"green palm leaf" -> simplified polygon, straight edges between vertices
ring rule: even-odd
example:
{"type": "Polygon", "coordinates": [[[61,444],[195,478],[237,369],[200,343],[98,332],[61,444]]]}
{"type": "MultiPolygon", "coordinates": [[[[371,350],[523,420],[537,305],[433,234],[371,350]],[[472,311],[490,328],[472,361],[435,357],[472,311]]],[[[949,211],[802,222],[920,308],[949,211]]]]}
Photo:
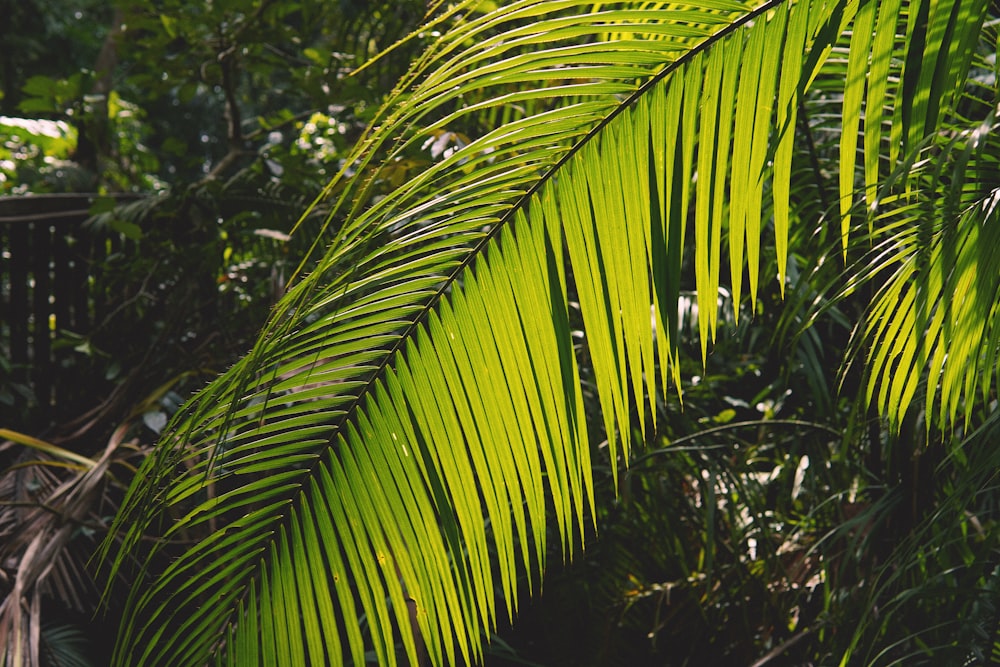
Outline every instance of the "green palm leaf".
{"type": "Polygon", "coordinates": [[[420,642],[435,665],[478,658],[482,633],[516,610],[518,576],[545,570],[547,521],[553,519],[566,555],[572,553],[593,502],[590,454],[595,441],[606,437],[611,464],[616,466],[632,423],[647,424],[646,399],[679,379],[673,359],[681,260],[689,216],[694,218],[696,275],[703,342],[714,334],[723,235],[729,234],[729,266],[737,302],[745,261],[755,294],[765,194],[773,188],[779,255],[795,213],[789,210],[790,149],[800,95],[858,9],[857,3],[711,0],[689,5],[519,1],[482,13],[474,2],[459,3],[435,26],[450,26],[405,77],[327,194],[333,202],[326,256],[293,285],[250,354],[191,401],[143,467],[115,524],[126,536],[112,568],[119,569],[160,519],[171,519],[161,541],[141,559],[145,571],[165,556],[171,563],[133,588],[116,664],[319,664],[365,660],[368,649],[381,664],[417,663],[420,642]],[[384,170],[439,131],[499,115],[509,122],[478,137],[382,199],[369,195],[384,170]],[[576,304],[585,330],[584,348],[603,412],[603,434],[589,427],[573,333],[576,304]]]}
{"type": "Polygon", "coordinates": [[[1000,335],[995,324],[1000,302],[1000,281],[996,269],[1000,260],[1000,227],[997,207],[1000,185],[995,134],[998,126],[994,109],[990,109],[980,123],[954,127],[954,136],[936,141],[935,155],[917,165],[906,164],[902,172],[906,180],[882,199],[877,221],[882,228],[876,251],[885,258],[872,264],[887,276],[873,303],[863,339],[871,343],[867,361],[872,380],[867,394],[883,411],[898,420],[905,414],[923,382],[927,410],[937,407],[939,422],[955,421],[960,412],[967,417],[980,391],[988,398],[1000,350],[1000,335]]]}
{"type": "Polygon", "coordinates": [[[879,67],[879,74],[888,73],[889,84],[879,86],[874,100],[870,86],[866,109],[892,110],[893,119],[887,139],[882,129],[882,113],[865,120],[865,192],[872,247],[851,279],[847,291],[864,282],[875,282],[875,294],[864,325],[857,332],[856,360],[864,359],[868,379],[867,396],[896,428],[916,397],[922,393],[928,413],[936,411],[941,425],[972,409],[977,389],[988,395],[1000,343],[992,323],[1000,298],[994,267],[998,243],[995,204],[997,181],[994,131],[997,100],[995,77],[986,74],[993,66],[978,59],[986,49],[995,49],[996,38],[982,29],[985,5],[957,5],[953,7],[910,7],[899,16],[908,23],[930,11],[925,35],[916,38],[897,27],[897,54],[879,67]],[[919,93],[913,104],[907,104],[907,82],[919,79],[911,88],[919,93]],[[948,37],[929,42],[933,31],[948,37]],[[971,64],[979,71],[970,75],[971,64]]]}
{"type": "Polygon", "coordinates": [[[892,0],[884,3],[866,2],[861,4],[852,32],[845,73],[843,134],[841,142],[840,193],[841,228],[845,252],[855,196],[859,120],[863,117],[863,169],[860,180],[867,206],[874,207],[876,186],[887,174],[880,164],[885,122],[889,115],[888,160],[883,162],[893,169],[900,157],[914,150],[936,130],[942,113],[953,106],[964,84],[986,10],[986,3],[910,3],[904,7],[902,2],[892,0]]]}

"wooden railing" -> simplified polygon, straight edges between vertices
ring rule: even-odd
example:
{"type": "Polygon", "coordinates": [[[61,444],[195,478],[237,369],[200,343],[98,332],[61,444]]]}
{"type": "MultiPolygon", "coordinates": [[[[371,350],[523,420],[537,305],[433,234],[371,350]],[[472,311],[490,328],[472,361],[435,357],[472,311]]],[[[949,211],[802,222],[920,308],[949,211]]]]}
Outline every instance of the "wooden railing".
{"type": "Polygon", "coordinates": [[[102,265],[110,253],[120,251],[124,242],[121,235],[98,231],[83,224],[88,220],[94,196],[82,194],[0,197],[0,357],[0,389],[17,398],[29,391],[36,398],[30,416],[17,406],[26,405],[25,401],[0,403],[0,426],[25,427],[30,423],[54,423],[66,393],[86,391],[78,384],[87,380],[60,372],[74,351],[53,345],[68,333],[85,337],[113,305],[101,281],[102,265]]]}

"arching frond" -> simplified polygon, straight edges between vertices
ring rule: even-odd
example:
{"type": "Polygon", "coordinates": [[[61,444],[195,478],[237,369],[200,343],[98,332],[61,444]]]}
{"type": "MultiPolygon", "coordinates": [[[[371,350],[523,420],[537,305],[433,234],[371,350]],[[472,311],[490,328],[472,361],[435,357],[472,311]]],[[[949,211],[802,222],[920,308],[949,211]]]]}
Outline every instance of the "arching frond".
{"type": "Polygon", "coordinates": [[[448,10],[447,30],[412,67],[332,186],[329,246],[323,259],[292,286],[250,354],[188,404],[141,471],[115,527],[127,533],[117,569],[159,518],[171,517],[161,542],[141,560],[151,569],[162,555],[172,560],[134,589],[115,662],[148,665],[362,663],[369,649],[381,664],[416,663],[422,649],[436,665],[479,657],[482,632],[516,609],[516,578],[544,570],[546,521],[553,518],[565,552],[571,554],[592,503],[591,432],[603,430],[613,466],[632,422],[643,426],[652,412],[643,398],[678,380],[673,355],[680,267],[689,219],[693,222],[702,341],[714,332],[723,235],[728,233],[730,274],[737,303],[746,262],[751,296],[757,288],[765,193],[773,191],[779,266],[784,267],[793,136],[802,91],[858,9],[856,2],[708,0],[681,5],[519,0],[483,13],[470,1],[448,10]],[[504,109],[505,124],[480,134],[380,200],[368,194],[386,169],[440,131],[468,124],[490,109],[504,109]],[[586,351],[603,412],[602,429],[588,429],[569,302],[579,302],[586,351]]]}
{"type": "MultiPolygon", "coordinates": [[[[991,382],[981,382],[991,374],[989,346],[991,273],[978,268],[979,305],[972,307],[961,298],[951,301],[955,284],[927,285],[926,276],[957,276],[956,258],[931,249],[960,227],[966,236],[978,226],[958,222],[961,216],[978,219],[982,233],[992,235],[988,202],[994,186],[989,144],[996,92],[989,51],[997,43],[992,28],[983,29],[987,6],[983,3],[926,6],[922,3],[862,3],[849,35],[842,38],[812,85],[807,106],[820,147],[816,168],[839,179],[840,238],[846,254],[850,234],[856,235],[850,247],[861,250],[840,273],[824,281],[832,291],[846,297],[867,283],[876,296],[857,335],[852,360],[868,379],[867,397],[897,427],[915,395],[923,395],[930,411],[941,391],[949,395],[939,412],[939,420],[954,418],[960,396],[972,399],[965,389],[974,386],[988,392],[991,382]],[[944,330],[928,315],[944,306],[953,309],[954,322],[944,330]],[[957,355],[961,361],[949,371],[958,375],[945,377],[943,359],[957,355]],[[838,146],[839,165],[830,161],[830,144],[838,146]],[[973,364],[973,347],[985,356],[973,364]],[[963,352],[950,346],[961,338],[963,352]],[[960,334],[956,319],[964,320],[960,334]],[[867,222],[867,235],[859,227],[867,222]]],[[[993,243],[976,233],[965,258],[965,270],[986,266],[979,243],[993,243]]]]}
{"type": "Polygon", "coordinates": [[[1000,200],[1000,170],[997,163],[997,121],[995,108],[979,123],[954,126],[951,136],[942,135],[925,150],[918,153],[920,164],[905,164],[900,174],[906,181],[894,185],[880,203],[878,258],[873,264],[874,270],[888,272],[876,296],[864,334],[871,347],[866,361],[871,378],[867,397],[898,423],[923,385],[927,408],[931,412],[940,398],[938,419],[942,424],[970,411],[980,391],[987,400],[1000,353],[1000,333],[996,325],[1000,299],[1000,277],[996,271],[1000,257],[1000,220],[997,207],[1000,200]]]}

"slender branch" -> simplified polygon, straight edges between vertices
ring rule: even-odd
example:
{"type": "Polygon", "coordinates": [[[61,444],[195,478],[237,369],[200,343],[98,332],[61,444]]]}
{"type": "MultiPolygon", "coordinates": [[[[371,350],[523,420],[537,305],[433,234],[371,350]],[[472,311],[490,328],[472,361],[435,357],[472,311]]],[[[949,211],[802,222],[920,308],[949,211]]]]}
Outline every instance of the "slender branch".
{"type": "Polygon", "coordinates": [[[161,261],[156,261],[142,281],[141,285],[134,295],[122,302],[117,307],[104,317],[101,323],[94,327],[95,332],[100,330],[109,325],[113,318],[121,312],[140,300],[142,298],[153,299],[153,295],[148,292],[147,289],[149,283],[161,261]]]}
{"type": "Polygon", "coordinates": [[[219,41],[219,51],[216,57],[221,69],[221,85],[225,101],[224,117],[227,124],[227,142],[230,150],[211,170],[202,182],[217,179],[227,170],[241,159],[254,153],[246,150],[246,138],[242,129],[242,115],[236,90],[239,71],[237,56],[240,40],[244,33],[258,23],[267,9],[273,4],[274,0],[264,0],[247,20],[241,23],[227,35],[220,28],[219,41]]]}
{"type": "Polygon", "coordinates": [[[762,667],[776,658],[780,656],[787,650],[799,642],[806,637],[815,631],[811,628],[807,628],[786,640],[774,648],[751,665],[750,667],[762,667]]]}
{"type": "Polygon", "coordinates": [[[267,133],[292,125],[297,122],[311,118],[313,114],[321,112],[321,109],[310,109],[298,113],[273,125],[266,127],[259,127],[255,130],[244,135],[244,140],[251,141],[256,139],[267,133]]]}
{"type": "Polygon", "coordinates": [[[254,155],[254,152],[243,148],[241,140],[239,148],[231,148],[229,152],[218,162],[213,167],[207,175],[193,186],[193,188],[203,185],[209,181],[216,180],[222,176],[227,170],[241,159],[250,156],[254,155]]]}
{"type": "Polygon", "coordinates": [[[73,515],[60,508],[51,506],[42,502],[20,501],[0,501],[0,507],[23,508],[37,509],[42,510],[56,517],[66,523],[71,523],[83,527],[99,530],[106,529],[103,524],[95,522],[89,522],[73,515]]]}
{"type": "Polygon", "coordinates": [[[242,129],[242,116],[236,91],[236,80],[238,73],[236,56],[237,44],[234,40],[229,46],[225,36],[221,34],[220,39],[224,48],[217,56],[221,70],[221,85],[225,101],[224,117],[227,124],[227,139],[229,151],[226,155],[211,171],[207,178],[210,180],[217,177],[229,166],[237,161],[244,151],[245,145],[242,129]]]}
{"type": "Polygon", "coordinates": [[[633,465],[637,464],[658,455],[671,453],[678,450],[679,445],[709,436],[728,431],[749,427],[778,426],[803,427],[826,432],[837,437],[843,436],[842,432],[824,424],[794,419],[761,419],[735,422],[710,428],[672,440],[667,446],[650,451],[634,460],[633,465]]]}

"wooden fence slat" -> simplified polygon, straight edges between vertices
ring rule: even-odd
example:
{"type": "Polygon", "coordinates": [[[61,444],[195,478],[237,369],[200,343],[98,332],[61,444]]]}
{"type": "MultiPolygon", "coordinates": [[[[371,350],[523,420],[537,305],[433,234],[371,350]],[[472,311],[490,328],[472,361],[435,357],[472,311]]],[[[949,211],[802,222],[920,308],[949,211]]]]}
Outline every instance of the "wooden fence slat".
{"type": "Polygon", "coordinates": [[[72,322],[73,330],[77,332],[89,332],[93,321],[90,300],[91,287],[89,283],[90,267],[92,260],[95,255],[95,240],[92,234],[84,233],[78,228],[73,228],[72,233],[73,244],[69,248],[72,261],[68,279],[71,285],[71,300],[73,316],[72,322]]]}
{"type": "Polygon", "coordinates": [[[30,255],[29,236],[29,227],[25,225],[15,225],[10,228],[8,238],[10,243],[8,250],[10,257],[8,262],[10,278],[9,292],[10,296],[10,309],[6,316],[10,334],[10,356],[15,380],[25,381],[27,377],[28,349],[28,321],[30,315],[28,297],[28,259],[30,255]]]}
{"type": "MultiPolygon", "coordinates": [[[[96,398],[87,394],[88,379],[80,374],[84,367],[65,363],[74,353],[69,347],[54,351],[53,342],[66,331],[86,337],[99,320],[95,315],[110,311],[108,288],[101,279],[102,267],[109,248],[123,249],[121,234],[97,233],[84,227],[95,194],[55,194],[0,197],[0,324],[0,353],[8,351],[12,374],[10,378],[0,377],[0,381],[27,385],[33,390],[41,408],[31,422],[23,415],[0,415],[0,426],[23,428],[42,426],[73,414],[61,414],[57,408],[76,410],[87,408],[79,401],[96,398]]],[[[119,199],[136,199],[140,195],[120,195],[119,199]]]]}
{"type": "Polygon", "coordinates": [[[51,242],[52,254],[52,272],[53,277],[52,292],[55,298],[53,305],[55,331],[68,329],[72,330],[74,325],[72,312],[75,288],[72,282],[72,260],[66,240],[66,236],[71,228],[64,220],[60,220],[58,224],[54,224],[51,242]]]}
{"type": "Polygon", "coordinates": [[[34,223],[32,232],[31,281],[32,301],[33,311],[29,320],[32,326],[30,335],[32,344],[31,373],[37,399],[44,412],[52,407],[52,372],[50,320],[51,275],[50,268],[52,262],[51,225],[44,223],[34,223]]]}

